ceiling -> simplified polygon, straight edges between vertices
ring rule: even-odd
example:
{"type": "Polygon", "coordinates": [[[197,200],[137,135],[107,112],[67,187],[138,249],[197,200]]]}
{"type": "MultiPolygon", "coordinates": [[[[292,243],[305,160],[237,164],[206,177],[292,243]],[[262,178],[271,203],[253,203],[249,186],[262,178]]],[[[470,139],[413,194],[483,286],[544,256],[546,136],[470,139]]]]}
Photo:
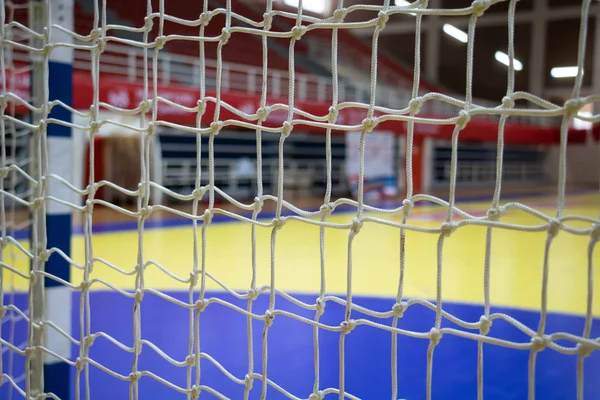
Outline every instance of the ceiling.
{"type": "MultiPolygon", "coordinates": [[[[580,9],[582,0],[543,0],[547,2],[549,19],[546,25],[545,56],[542,62],[542,95],[550,100],[561,101],[568,97],[575,79],[558,79],[550,77],[550,68],[558,66],[577,65],[577,47],[580,23],[580,9]]],[[[508,13],[509,1],[493,4],[478,21],[475,36],[473,79],[473,94],[477,97],[497,100],[506,93],[507,81],[507,67],[496,61],[494,55],[497,50],[508,52],[508,13]]],[[[437,18],[424,15],[421,39],[422,71],[427,71],[430,60],[427,53],[428,34],[439,34],[439,46],[437,72],[437,83],[452,91],[464,93],[466,87],[467,45],[443,33],[441,26],[445,23],[457,24],[465,32],[467,17],[442,17],[434,29],[429,29],[427,24],[437,18]]],[[[532,19],[543,20],[534,8],[534,3],[540,0],[519,0],[516,7],[515,38],[515,58],[522,62],[523,69],[515,73],[515,90],[537,91],[530,87],[530,75],[539,75],[532,72],[534,56],[540,56],[532,51],[533,29],[532,19]]],[[[412,68],[414,62],[415,40],[414,16],[396,14],[390,18],[379,40],[380,49],[412,68]]],[[[583,86],[591,90],[595,19],[590,17],[586,43],[585,72],[583,86]]],[[[472,0],[439,0],[443,9],[470,7],[472,0]]],[[[376,12],[361,11],[351,13],[346,21],[358,21],[376,17],[376,12]]],[[[383,0],[346,0],[343,5],[363,4],[383,5],[383,0]]],[[[354,31],[365,40],[371,40],[373,28],[354,31]]],[[[595,2],[594,7],[599,7],[600,3],[595,2]]]]}

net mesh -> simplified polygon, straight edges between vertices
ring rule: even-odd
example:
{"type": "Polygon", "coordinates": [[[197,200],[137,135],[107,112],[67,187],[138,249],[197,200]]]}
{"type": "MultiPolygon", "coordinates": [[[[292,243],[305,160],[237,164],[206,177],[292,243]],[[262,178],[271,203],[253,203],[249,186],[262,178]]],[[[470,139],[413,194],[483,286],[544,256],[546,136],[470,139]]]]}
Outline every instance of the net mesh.
{"type": "MultiPolygon", "coordinates": [[[[139,379],[151,379],[196,399],[202,391],[226,398],[201,378],[200,359],[208,360],[249,396],[251,389],[265,396],[268,388],[290,398],[305,397],[308,393],[291,393],[268,378],[268,334],[280,315],[313,327],[314,355],[314,384],[309,398],[315,400],[333,393],[342,397],[357,398],[346,391],[346,337],[360,325],[391,333],[391,398],[398,398],[398,335],[430,341],[427,353],[427,398],[431,397],[434,352],[443,335],[452,335],[478,342],[477,394],[483,397],[483,344],[529,351],[529,394],[534,396],[536,356],[546,348],[576,357],[578,397],[583,397],[584,358],[600,348],[600,341],[590,337],[592,321],[592,254],[600,235],[600,220],[564,214],[566,178],[566,148],[569,123],[584,105],[600,100],[598,96],[580,97],[591,0],[583,0],[578,48],[578,72],[570,99],[563,105],[552,104],[532,94],[514,91],[514,25],[517,0],[508,1],[508,83],[505,97],[492,107],[474,103],[472,94],[473,58],[477,20],[499,0],[475,0],[469,7],[457,9],[432,9],[425,0],[401,7],[391,4],[346,6],[339,0],[330,16],[321,18],[303,13],[301,0],[296,14],[274,9],[272,0],[267,1],[262,21],[233,12],[230,0],[221,8],[211,8],[206,0],[199,18],[186,20],[167,14],[163,0],[155,6],[148,1],[144,23],[139,26],[107,24],[107,1],[94,1],[94,27],[86,36],[67,31],[75,44],[56,43],[51,37],[63,29],[57,24],[42,32],[17,21],[14,13],[27,5],[2,1],[0,58],[3,90],[0,98],[1,140],[0,199],[1,207],[0,310],[2,317],[0,347],[11,359],[0,358],[0,384],[11,386],[11,395],[32,396],[31,383],[36,379],[28,368],[37,351],[53,355],[75,368],[75,394],[90,396],[89,368],[95,368],[130,383],[130,398],[137,399],[139,379]],[[506,121],[522,116],[544,118],[561,117],[560,165],[555,215],[547,215],[519,202],[501,203],[503,138],[506,121]],[[491,313],[490,288],[491,249],[494,232],[503,229],[546,233],[539,326],[534,331],[505,313],[491,313]],[[578,335],[546,330],[549,253],[558,233],[589,236],[587,304],[584,330],[578,335]],[[384,312],[370,310],[353,301],[353,243],[365,224],[383,224],[398,229],[400,258],[397,296],[392,308],[384,312]],[[421,26],[424,15],[469,16],[465,98],[421,90],[421,26]],[[446,240],[457,230],[470,225],[486,226],[483,287],[484,311],[479,321],[465,321],[444,310],[442,273],[446,240]],[[457,145],[461,130],[476,116],[498,117],[496,180],[491,206],[484,217],[463,211],[456,202],[457,145]],[[364,203],[364,149],[370,133],[383,121],[406,122],[406,195],[401,207],[386,209],[364,203]],[[326,136],[327,189],[319,211],[304,210],[284,199],[284,142],[302,124],[323,128],[326,136]],[[391,15],[415,13],[414,77],[409,101],[396,109],[378,105],[378,42],[391,15]],[[278,289],[276,277],[286,268],[275,260],[278,236],[290,220],[320,227],[320,284],[316,301],[310,305],[278,289]],[[48,97],[48,56],[65,45],[90,54],[94,98],[90,110],[69,110],[89,121],[81,127],[48,116],[52,107],[69,107],[48,97]],[[255,130],[257,195],[251,203],[240,203],[215,185],[214,137],[228,127],[255,130]],[[220,282],[206,260],[211,223],[216,214],[234,218],[251,227],[252,260],[247,267],[253,271],[247,290],[236,292],[220,282]],[[328,115],[314,115],[295,106],[298,91],[294,53],[304,34],[320,30],[331,32],[331,92],[321,96],[332,99],[328,115]],[[159,127],[173,127],[197,134],[197,175],[193,192],[180,195],[151,180],[151,141],[159,127]],[[449,200],[415,192],[413,182],[413,139],[416,124],[453,124],[449,200]],[[223,49],[240,35],[256,35],[262,42],[262,72],[256,76],[261,95],[259,109],[242,111],[222,101],[223,49]],[[248,354],[246,376],[232,376],[219,360],[202,351],[202,311],[216,305],[226,306],[247,317],[248,354]],[[140,160],[141,176],[137,190],[128,190],[109,181],[95,181],[94,140],[102,126],[113,124],[136,132],[141,142],[140,160]],[[193,263],[188,276],[178,276],[144,254],[145,225],[151,215],[162,210],[193,221],[193,263]],[[134,110],[99,101],[101,54],[112,41],[142,50],[142,100],[134,110]],[[49,320],[33,321],[26,305],[14,301],[16,280],[31,292],[41,278],[56,280],[80,295],[79,332],[63,332],[49,320]],[[150,293],[189,311],[188,356],[175,360],[143,337],[141,318],[144,295],[150,293]],[[159,58],[166,43],[183,39],[200,47],[197,105],[191,107],[159,96],[159,58]],[[44,220],[47,202],[60,202],[83,214],[85,262],[78,263],[56,248],[30,248],[17,232],[28,229],[29,222],[42,238],[48,233],[34,221],[44,220]],[[340,101],[338,69],[338,35],[342,29],[373,29],[368,102],[340,101]],[[89,180],[84,188],[48,171],[44,144],[47,128],[52,123],[86,130],[90,139],[89,180]],[[95,206],[102,206],[138,220],[137,266],[114,265],[94,255],[92,224],[95,206]],[[435,301],[404,296],[406,255],[411,245],[406,236],[411,230],[437,236],[437,277],[435,301]],[[102,286],[133,300],[134,341],[125,343],[105,333],[91,330],[90,289],[102,286]],[[331,131],[360,131],[360,170],[357,199],[331,197],[331,131]],[[325,245],[330,228],[347,232],[347,291],[342,297],[326,292],[325,245]],[[15,52],[42,57],[46,82],[41,108],[14,87],[19,69],[12,56],[15,52]],[[289,39],[287,104],[269,104],[270,79],[268,51],[270,40],[289,39]],[[323,330],[339,332],[339,387],[324,388],[320,384],[319,336],[323,330]],[[94,339],[101,337],[134,355],[130,373],[113,371],[89,356],[94,339]],[[180,387],[153,372],[139,368],[142,347],[151,347],[167,362],[186,370],[186,385],[180,387]],[[262,135],[279,135],[276,190],[268,195],[263,188],[262,135]],[[146,284],[144,277],[148,266],[156,266],[167,276],[189,286],[188,301],[183,302],[146,284]],[[40,328],[57,330],[80,350],[70,359],[64,359],[33,339],[40,328]],[[411,222],[411,212],[418,202],[433,202],[445,208],[446,218],[438,227],[428,229],[411,222]],[[261,228],[270,229],[270,284],[257,286],[257,232],[261,228]],[[435,312],[435,323],[430,330],[412,331],[401,328],[402,313],[414,305],[422,305],[435,312]],[[48,257],[62,257],[81,272],[82,279],[65,282],[44,272],[43,266],[48,257]],[[135,291],[122,290],[92,273],[94,265],[103,264],[119,274],[135,276],[135,291]],[[488,334],[493,320],[504,320],[530,337],[520,342],[508,341],[488,334]],[[159,106],[165,105],[196,117],[196,126],[181,126],[159,119],[159,106]],[[97,198],[98,189],[106,185],[136,200],[133,210],[97,198]],[[458,112],[442,119],[419,116],[421,108],[432,101],[452,105],[458,112]],[[207,95],[206,45],[216,43],[215,96],[207,95]],[[46,182],[67,186],[72,193],[86,198],[84,204],[48,196],[46,182]],[[191,203],[191,213],[150,201],[153,188],[169,198],[191,203]],[[333,325],[320,322],[329,301],[345,306],[345,318],[333,325]],[[338,124],[338,112],[349,107],[365,111],[365,118],[357,125],[338,124]],[[207,291],[207,280],[215,280],[227,293],[247,302],[245,309],[207,291]],[[519,225],[501,220],[509,209],[520,209],[536,219],[531,225],[519,225]],[[355,208],[354,217],[346,223],[329,222],[330,214],[343,205],[355,208]],[[275,300],[280,296],[314,314],[308,317],[277,308],[275,300]],[[165,23],[197,27],[198,35],[165,35],[165,23]],[[38,143],[39,152],[19,158],[17,141],[25,138],[38,143]],[[226,16],[219,36],[206,36],[205,30],[218,14],[226,16]],[[102,110],[139,119],[138,124],[126,124],[100,116],[102,110]],[[287,117],[278,128],[264,123],[275,110],[285,110],[287,117]],[[15,109],[24,106],[40,115],[41,121],[29,124],[15,109]],[[260,370],[255,367],[254,335],[262,335],[260,370]],[[265,201],[274,203],[275,215],[271,220],[259,219],[265,201]],[[376,17],[347,23],[349,16],[364,11],[376,12],[376,17]],[[27,343],[14,343],[18,324],[26,325],[27,343]],[[258,309],[252,304],[262,292],[269,297],[267,309],[258,309]],[[291,21],[290,30],[277,30],[272,27],[275,19],[291,21]],[[370,211],[398,215],[400,222],[370,215],[370,211]],[[216,206],[217,195],[229,202],[237,212],[216,206]],[[201,146],[208,146],[208,168],[202,170],[201,146]],[[211,124],[203,123],[208,104],[215,104],[211,124]],[[116,31],[138,33],[143,39],[122,39],[116,31]],[[16,371],[11,360],[25,359],[26,370],[16,371]],[[19,267],[18,257],[33,264],[31,269],[19,267]],[[518,100],[534,104],[536,108],[515,107],[518,100]],[[236,118],[222,120],[222,109],[235,114],[236,118]],[[263,321],[262,331],[256,333],[252,321],[263,321]],[[442,327],[442,320],[452,321],[457,327],[442,327]],[[201,174],[208,174],[208,184],[201,185],[201,174]],[[23,166],[29,161],[38,167],[30,169],[23,166]],[[389,326],[380,321],[391,318],[389,326]],[[200,203],[208,198],[206,208],[200,203]]],[[[600,121],[600,116],[579,117],[591,122],[600,121]]]]}

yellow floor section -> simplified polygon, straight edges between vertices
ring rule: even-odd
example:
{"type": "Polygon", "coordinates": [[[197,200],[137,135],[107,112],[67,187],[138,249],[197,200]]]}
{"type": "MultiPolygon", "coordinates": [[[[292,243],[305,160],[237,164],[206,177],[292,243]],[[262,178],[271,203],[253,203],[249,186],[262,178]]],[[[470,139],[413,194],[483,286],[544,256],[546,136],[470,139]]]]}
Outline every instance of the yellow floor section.
{"type": "MultiPolygon", "coordinates": [[[[494,228],[492,244],[491,281],[491,300],[494,305],[539,309],[540,304],[545,232],[525,232],[494,228]]],[[[396,296],[399,276],[399,228],[366,222],[354,241],[353,254],[352,292],[357,295],[396,296]]],[[[467,226],[460,228],[445,240],[443,251],[443,300],[476,303],[483,303],[483,271],[486,227],[467,226]]],[[[286,292],[299,293],[318,293],[320,282],[319,227],[291,220],[277,233],[276,252],[276,287],[286,292]]],[[[590,236],[579,236],[562,231],[555,239],[550,249],[549,307],[554,312],[584,313],[587,287],[587,252],[590,236]]],[[[251,254],[250,225],[245,223],[215,223],[208,228],[206,261],[207,271],[233,290],[248,290],[251,277],[251,254]]],[[[144,260],[153,260],[184,279],[188,278],[193,266],[192,226],[159,229],[150,229],[144,232],[144,260]]],[[[434,299],[436,294],[436,248],[439,234],[409,232],[406,238],[406,265],[404,295],[434,299]]],[[[132,271],[136,264],[138,231],[93,234],[93,256],[101,258],[125,270],[132,271]]],[[[325,272],[328,293],[344,294],[346,289],[348,230],[326,229],[325,272]]],[[[268,285],[270,278],[270,228],[257,228],[257,285],[268,285]]],[[[597,219],[600,213],[598,195],[569,196],[565,215],[579,215],[597,219]]],[[[125,275],[97,262],[91,278],[100,278],[120,288],[132,289],[136,278],[125,275]]],[[[145,286],[159,289],[187,289],[187,285],[170,278],[153,265],[145,271],[145,286]]],[[[424,207],[415,209],[410,224],[426,227],[439,227],[444,211],[441,207],[424,207]]],[[[501,221],[529,225],[541,224],[540,220],[521,211],[512,210],[501,221]]],[[[547,215],[554,216],[553,198],[523,200],[547,215]]],[[[82,264],[84,258],[84,239],[81,235],[73,237],[73,258],[82,264]]],[[[465,211],[483,215],[490,203],[471,203],[460,205],[465,211]]],[[[597,247],[593,257],[595,287],[600,287],[600,251],[597,247]]],[[[352,219],[352,213],[330,217],[329,222],[345,223],[352,219]]],[[[595,315],[600,315],[600,294],[594,298],[595,315]]],[[[80,282],[82,275],[80,271],[73,269],[73,282],[80,282]]],[[[26,282],[20,278],[15,278],[16,288],[25,289],[26,282]]],[[[208,289],[218,289],[218,285],[209,278],[208,289]]],[[[585,223],[570,223],[570,227],[590,227],[585,223]]],[[[94,284],[94,289],[108,289],[100,284],[94,284]]],[[[391,218],[384,215],[369,214],[383,218],[391,218]]]]}

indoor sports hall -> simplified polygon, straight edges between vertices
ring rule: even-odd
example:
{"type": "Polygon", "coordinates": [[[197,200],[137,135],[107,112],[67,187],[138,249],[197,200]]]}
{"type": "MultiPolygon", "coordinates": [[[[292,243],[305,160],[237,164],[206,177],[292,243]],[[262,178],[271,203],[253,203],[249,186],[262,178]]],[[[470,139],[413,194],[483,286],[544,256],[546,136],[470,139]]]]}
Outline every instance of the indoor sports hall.
{"type": "Polygon", "coordinates": [[[589,0],[0,0],[0,400],[35,399],[404,399],[600,399],[600,17],[600,2],[589,0]]]}

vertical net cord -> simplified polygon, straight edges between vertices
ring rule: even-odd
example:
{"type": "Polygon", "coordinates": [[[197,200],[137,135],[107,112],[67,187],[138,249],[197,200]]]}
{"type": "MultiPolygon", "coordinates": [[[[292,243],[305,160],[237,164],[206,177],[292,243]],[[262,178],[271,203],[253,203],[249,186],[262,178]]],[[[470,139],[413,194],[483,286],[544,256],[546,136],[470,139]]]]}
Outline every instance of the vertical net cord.
{"type": "MultiPolygon", "coordinates": [[[[407,130],[405,148],[406,158],[405,162],[406,178],[406,198],[403,202],[402,211],[402,225],[406,225],[408,216],[409,217],[413,207],[412,197],[414,188],[412,172],[413,154],[412,150],[414,137],[414,121],[412,118],[407,124],[407,130]]],[[[421,66],[421,37],[422,13],[417,13],[415,20],[415,56],[413,72],[413,84],[410,103],[409,101],[410,116],[413,117],[419,112],[421,105],[421,100],[419,97],[419,90],[421,66]]],[[[400,229],[400,257],[398,287],[394,306],[393,307],[394,314],[392,322],[392,327],[397,328],[398,321],[403,315],[405,307],[401,302],[403,295],[406,257],[406,230],[402,227],[400,229]]],[[[397,334],[393,331],[391,345],[391,366],[392,398],[396,399],[398,395],[398,381],[397,360],[398,356],[397,341],[397,334]]],[[[428,0],[423,0],[421,6],[427,9],[428,5],[428,0]]]]}
{"type": "Polygon", "coordinates": [[[466,126],[470,117],[469,112],[471,107],[472,97],[473,56],[476,24],[477,18],[484,12],[479,13],[475,11],[470,16],[468,28],[467,57],[466,88],[464,110],[459,111],[459,117],[452,134],[452,143],[449,197],[446,220],[441,227],[441,232],[437,244],[436,314],[435,325],[430,332],[430,342],[427,353],[427,390],[426,399],[431,400],[432,394],[433,354],[435,348],[441,338],[440,332],[442,319],[442,281],[443,249],[445,238],[451,234],[455,227],[452,221],[453,211],[455,206],[457,165],[458,159],[458,139],[460,131],[466,126]]]}
{"type": "MultiPolygon", "coordinates": [[[[80,332],[79,355],[76,365],[75,384],[75,399],[81,399],[81,373],[83,368],[85,389],[85,399],[90,400],[89,363],[89,348],[91,344],[91,311],[89,287],[94,264],[93,245],[93,208],[97,188],[95,184],[95,139],[99,129],[99,79],[101,40],[105,34],[105,22],[100,35],[96,35],[91,50],[91,76],[93,87],[93,99],[90,111],[89,158],[88,168],[89,174],[87,189],[88,194],[84,212],[84,249],[85,259],[83,279],[80,284],[79,307],[79,328],[80,332]]],[[[101,18],[98,0],[93,0],[94,11],[93,30],[98,33],[101,18]]]]}
{"type": "MultiPolygon", "coordinates": [[[[338,65],[338,29],[334,27],[332,31],[331,52],[332,88],[332,104],[329,110],[328,121],[329,124],[335,124],[337,119],[338,112],[337,107],[339,99],[339,89],[338,85],[339,81],[337,63],[338,65]]],[[[328,127],[326,131],[326,191],[324,197],[324,202],[321,208],[321,222],[326,223],[328,217],[332,211],[331,201],[332,183],[332,157],[331,140],[332,128],[328,127]]],[[[326,283],[325,270],[325,225],[320,225],[319,230],[320,252],[320,283],[319,296],[316,302],[315,321],[317,324],[324,312],[325,304],[326,283]]],[[[319,329],[315,324],[313,330],[315,378],[313,388],[313,397],[320,398],[323,396],[319,393],[320,381],[319,329]]],[[[334,14],[334,19],[337,12],[342,14],[340,20],[344,17],[343,4],[343,0],[338,0],[334,14]]]]}
{"type": "Polygon", "coordinates": [[[353,240],[360,230],[362,226],[362,219],[364,204],[364,157],[366,136],[375,126],[377,121],[374,117],[374,112],[376,100],[377,78],[377,62],[379,33],[383,30],[388,19],[389,0],[384,0],[383,9],[378,14],[378,21],[374,31],[372,42],[371,61],[370,84],[370,98],[367,116],[363,122],[362,130],[359,143],[359,171],[357,195],[358,202],[356,216],[353,221],[348,237],[347,252],[347,274],[345,318],[341,325],[339,345],[339,364],[340,368],[339,383],[339,399],[343,400],[345,396],[345,337],[355,326],[355,322],[350,319],[352,307],[352,272],[353,240]]]}
{"type": "Polygon", "coordinates": [[[288,58],[288,112],[287,119],[283,124],[279,141],[278,150],[277,198],[274,225],[271,232],[270,247],[271,245],[270,258],[270,277],[268,309],[265,313],[265,321],[262,340],[262,356],[261,399],[266,398],[267,391],[268,345],[268,329],[272,325],[274,317],[273,312],[275,305],[275,275],[276,263],[275,259],[276,251],[276,243],[277,231],[282,228],[285,221],[281,216],[283,199],[284,163],[283,155],[285,139],[290,135],[293,129],[292,121],[294,116],[295,78],[295,69],[294,50],[296,41],[299,40],[304,32],[302,25],[303,4],[302,0],[299,0],[295,26],[292,29],[292,36],[290,40],[288,58]]]}
{"type": "MultiPolygon", "coordinates": [[[[499,121],[498,132],[496,156],[496,168],[495,187],[491,207],[487,214],[488,219],[495,221],[499,221],[501,216],[500,205],[500,200],[502,180],[505,124],[509,116],[508,114],[502,114],[499,121]]],[[[490,280],[491,258],[492,236],[492,226],[486,227],[485,245],[484,268],[483,282],[484,286],[483,294],[484,296],[484,314],[480,319],[480,335],[484,336],[488,334],[491,326],[490,313],[490,280]]],[[[507,75],[507,91],[502,103],[503,108],[510,109],[514,107],[514,101],[512,98],[514,90],[514,22],[517,0],[511,0],[509,4],[508,19],[508,51],[509,61],[507,75]]],[[[478,351],[477,382],[478,400],[483,400],[484,370],[483,341],[478,341],[478,351]]]]}
{"type": "MultiPolygon", "coordinates": [[[[141,310],[145,286],[144,274],[145,270],[144,253],[144,226],[152,211],[152,207],[149,205],[150,197],[150,142],[156,131],[156,123],[158,115],[158,55],[164,44],[164,0],[159,0],[159,24],[158,33],[152,44],[153,51],[152,60],[152,97],[151,122],[146,125],[140,133],[140,183],[138,187],[137,208],[138,219],[137,223],[138,235],[138,250],[137,254],[135,288],[133,315],[134,323],[133,331],[134,341],[133,345],[134,353],[132,368],[129,378],[130,382],[130,396],[135,400],[139,399],[139,380],[141,376],[139,365],[139,358],[143,345],[141,335],[141,310]]],[[[145,90],[144,95],[148,95],[148,82],[147,78],[144,82],[145,90]]],[[[151,3],[150,0],[147,4],[148,18],[151,13],[151,3]]],[[[145,69],[147,69],[147,56],[145,53],[144,58],[145,69]]]]}
{"type": "MultiPolygon", "coordinates": [[[[570,101],[575,105],[571,107],[565,102],[566,109],[561,122],[560,133],[560,146],[558,184],[558,193],[556,219],[559,220],[562,216],[565,203],[567,172],[567,152],[569,124],[582,106],[582,102],[580,98],[583,79],[588,22],[591,0],[583,0],[582,4],[578,43],[577,64],[577,72],[570,101]]],[[[558,233],[559,225],[550,220],[549,225],[544,257],[541,307],[540,320],[537,333],[542,339],[544,335],[547,313],[547,297],[549,273],[549,252],[551,243],[558,233]]],[[[592,232],[588,246],[588,277],[586,311],[586,318],[584,327],[583,338],[588,339],[591,332],[592,314],[593,278],[593,251],[598,238],[597,227],[592,232]]],[[[584,400],[584,359],[590,352],[580,344],[577,346],[579,351],[576,368],[577,386],[577,400],[584,400]]],[[[532,348],[530,359],[530,378],[535,377],[535,365],[537,352],[532,348]]],[[[535,388],[532,382],[530,382],[530,399],[534,399],[535,388]]]]}
{"type": "MultiPolygon", "coordinates": [[[[8,174],[6,144],[6,125],[4,117],[6,108],[6,104],[4,98],[7,87],[5,56],[5,46],[0,46],[0,78],[2,86],[2,102],[0,105],[0,338],[2,338],[2,328],[6,312],[4,304],[4,256],[7,245],[7,220],[5,204],[5,197],[4,193],[5,189],[4,181],[8,174]]],[[[5,15],[6,7],[3,1],[0,5],[0,37],[4,38],[6,34],[5,29],[5,15]]],[[[4,367],[3,362],[4,346],[0,341],[0,383],[4,381],[4,367]]],[[[9,371],[9,375],[12,375],[12,371],[9,371]]]]}
{"type": "MultiPolygon", "coordinates": [[[[253,303],[259,293],[256,287],[257,261],[257,252],[256,223],[259,214],[262,210],[263,202],[263,179],[262,174],[263,170],[262,159],[262,123],[266,121],[267,115],[266,103],[268,90],[268,35],[262,35],[261,39],[262,51],[262,75],[260,104],[257,113],[258,118],[255,132],[256,138],[256,177],[257,193],[254,199],[254,205],[252,215],[251,236],[252,266],[250,288],[248,295],[247,312],[248,310],[247,323],[248,369],[245,377],[244,400],[248,399],[252,388],[254,369],[253,320],[251,316],[253,303]]],[[[267,32],[270,31],[272,22],[272,0],[267,0],[266,9],[263,18],[263,31],[267,32]]]]}
{"type": "MultiPolygon", "coordinates": [[[[192,395],[187,395],[188,399],[198,397],[200,393],[198,388],[200,383],[200,364],[201,360],[200,355],[199,333],[200,308],[189,309],[189,339],[186,378],[186,387],[190,390],[195,389],[192,395]],[[195,371],[195,377],[194,386],[192,389],[192,370],[195,371]]],[[[200,133],[196,133],[196,171],[194,187],[194,195],[192,207],[192,214],[194,217],[198,216],[198,209],[199,203],[203,196],[204,192],[201,186],[202,168],[201,159],[202,161],[202,137],[200,133]]],[[[202,129],[202,121],[206,108],[205,98],[206,94],[205,83],[205,70],[204,41],[200,39],[199,44],[200,68],[198,110],[196,118],[196,128],[202,129]]],[[[196,287],[198,279],[198,221],[195,217],[192,222],[193,238],[193,269],[190,275],[190,284],[188,296],[189,304],[194,304],[194,288],[196,287]]],[[[207,13],[208,9],[208,0],[203,0],[203,9],[201,17],[207,13]]],[[[201,23],[199,30],[199,37],[203,38],[206,24],[201,23]]]]}

